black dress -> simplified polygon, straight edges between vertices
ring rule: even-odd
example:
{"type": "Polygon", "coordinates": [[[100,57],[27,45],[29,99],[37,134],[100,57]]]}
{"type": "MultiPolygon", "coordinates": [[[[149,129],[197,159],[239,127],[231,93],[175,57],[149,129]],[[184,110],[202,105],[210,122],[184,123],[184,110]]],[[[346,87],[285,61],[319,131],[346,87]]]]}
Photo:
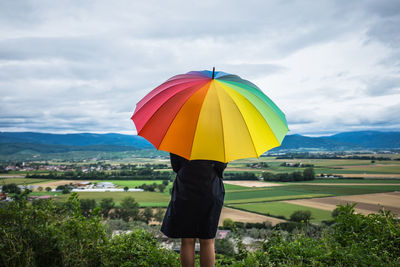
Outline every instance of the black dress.
{"type": "Polygon", "coordinates": [[[227,164],[218,161],[202,160],[188,160],[174,154],[170,154],[171,164],[173,169],[177,174],[171,193],[171,199],[162,223],[161,232],[171,238],[197,238],[206,239],[215,238],[219,219],[223,204],[225,192],[222,179],[223,172],[227,164]]]}

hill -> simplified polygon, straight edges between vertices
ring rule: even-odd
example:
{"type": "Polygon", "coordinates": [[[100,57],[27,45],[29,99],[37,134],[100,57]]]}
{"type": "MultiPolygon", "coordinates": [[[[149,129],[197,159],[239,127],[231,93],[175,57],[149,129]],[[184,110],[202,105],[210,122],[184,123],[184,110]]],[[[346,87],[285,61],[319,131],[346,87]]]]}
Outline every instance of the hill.
{"type": "Polygon", "coordinates": [[[357,144],[347,142],[346,140],[335,140],[328,137],[309,137],[295,134],[297,135],[287,135],[284,140],[280,147],[274,149],[274,151],[280,150],[284,150],[293,149],[293,150],[300,149],[304,149],[306,150],[311,149],[328,150],[332,151],[353,150],[362,149],[365,148],[357,144]]]}
{"type": "Polygon", "coordinates": [[[15,143],[54,145],[75,146],[111,145],[114,146],[120,146],[133,147],[137,149],[143,149],[154,148],[148,141],[141,137],[136,135],[127,135],[111,133],[105,134],[82,133],[76,134],[53,134],[47,133],[25,132],[0,132],[0,143],[6,144],[15,143]]]}
{"type": "Polygon", "coordinates": [[[299,135],[287,135],[279,148],[275,148],[274,151],[292,149],[317,149],[334,151],[351,150],[378,149],[400,149],[400,132],[391,132],[369,131],[356,131],[352,132],[345,132],[323,137],[310,137],[299,135]]]}
{"type": "Polygon", "coordinates": [[[360,146],[366,148],[378,148],[382,149],[389,148],[396,149],[400,148],[400,132],[389,132],[367,131],[359,131],[355,132],[345,132],[333,135],[328,138],[334,141],[341,142],[345,142],[360,146]]]}
{"type": "MultiPolygon", "coordinates": [[[[126,135],[113,133],[105,134],[82,133],[76,134],[58,134],[27,132],[0,132],[0,154],[5,156],[28,151],[39,153],[64,153],[74,151],[98,151],[113,152],[128,151],[146,149],[154,149],[153,145],[143,138],[136,135],[126,135]]],[[[281,146],[272,151],[289,150],[326,150],[333,151],[354,150],[377,149],[400,149],[400,132],[357,131],[359,132],[345,132],[323,137],[309,137],[296,134],[286,136],[281,146]]]]}

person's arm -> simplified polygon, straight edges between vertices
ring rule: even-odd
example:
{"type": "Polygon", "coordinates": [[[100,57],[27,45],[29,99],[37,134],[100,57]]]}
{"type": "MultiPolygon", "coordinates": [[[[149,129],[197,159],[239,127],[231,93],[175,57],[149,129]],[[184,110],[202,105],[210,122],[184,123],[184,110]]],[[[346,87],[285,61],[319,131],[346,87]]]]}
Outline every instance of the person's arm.
{"type": "Polygon", "coordinates": [[[175,173],[178,173],[183,164],[185,159],[175,154],[171,153],[170,152],[170,156],[171,166],[172,168],[175,173]]]}
{"type": "Polygon", "coordinates": [[[217,172],[218,176],[221,178],[223,178],[223,173],[226,167],[227,167],[227,163],[219,162],[218,161],[214,163],[214,167],[217,172]]]}

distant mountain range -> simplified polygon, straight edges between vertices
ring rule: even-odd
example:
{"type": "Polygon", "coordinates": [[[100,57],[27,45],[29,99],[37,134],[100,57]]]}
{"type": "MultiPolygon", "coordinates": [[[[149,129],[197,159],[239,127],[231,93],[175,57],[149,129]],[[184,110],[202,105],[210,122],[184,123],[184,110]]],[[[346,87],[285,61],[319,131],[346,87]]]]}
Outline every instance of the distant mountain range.
{"type": "MultiPolygon", "coordinates": [[[[152,145],[142,137],[135,135],[127,135],[111,133],[107,134],[94,134],[90,133],[70,134],[57,134],[26,132],[0,132],[0,154],[4,155],[8,155],[28,150],[33,152],[42,153],[61,153],[71,151],[124,151],[146,149],[155,149],[152,145]]],[[[285,150],[327,150],[331,151],[375,149],[400,149],[400,132],[357,131],[359,132],[344,132],[330,136],[320,137],[309,137],[295,134],[286,136],[282,144],[279,148],[275,148],[274,151],[285,150]]]]}
{"type": "Polygon", "coordinates": [[[334,150],[353,150],[376,149],[400,149],[400,132],[390,132],[368,131],[356,131],[352,132],[345,132],[323,137],[310,137],[299,135],[290,135],[286,136],[282,144],[279,148],[275,148],[275,150],[300,149],[311,149],[334,150]]]}

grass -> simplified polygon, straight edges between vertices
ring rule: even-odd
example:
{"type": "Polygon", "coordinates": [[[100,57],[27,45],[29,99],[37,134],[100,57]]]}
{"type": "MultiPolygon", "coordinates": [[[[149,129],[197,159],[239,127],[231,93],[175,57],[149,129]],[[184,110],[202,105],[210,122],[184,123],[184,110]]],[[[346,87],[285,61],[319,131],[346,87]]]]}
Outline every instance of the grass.
{"type": "Polygon", "coordinates": [[[311,212],[312,216],[312,222],[320,222],[320,221],[332,219],[330,211],[323,210],[289,203],[281,202],[269,202],[265,203],[259,203],[243,204],[229,205],[232,207],[248,211],[277,217],[278,216],[283,216],[287,219],[289,219],[292,213],[299,210],[303,210],[303,211],[307,210],[311,212]]]}
{"type": "Polygon", "coordinates": [[[250,188],[248,187],[247,187],[236,185],[224,183],[225,192],[226,191],[241,190],[247,190],[250,188]]]}

